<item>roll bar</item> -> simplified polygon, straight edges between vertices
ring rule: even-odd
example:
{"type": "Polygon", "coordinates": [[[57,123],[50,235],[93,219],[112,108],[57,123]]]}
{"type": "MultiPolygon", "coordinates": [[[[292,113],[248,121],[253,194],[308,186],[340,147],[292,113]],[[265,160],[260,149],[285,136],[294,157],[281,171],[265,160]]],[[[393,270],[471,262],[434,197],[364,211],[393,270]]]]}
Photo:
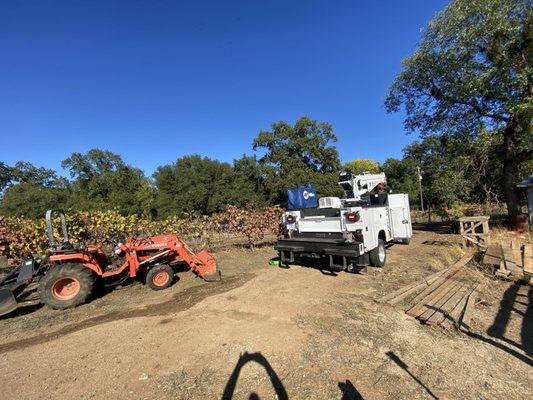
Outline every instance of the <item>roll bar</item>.
{"type": "Polygon", "coordinates": [[[61,210],[47,210],[45,215],[47,234],[47,236],[50,246],[54,246],[65,243],[69,243],[66,221],[64,212],[61,210]],[[61,243],[56,243],[53,232],[52,218],[54,214],[58,214],[60,218],[61,228],[63,238],[61,243]]]}

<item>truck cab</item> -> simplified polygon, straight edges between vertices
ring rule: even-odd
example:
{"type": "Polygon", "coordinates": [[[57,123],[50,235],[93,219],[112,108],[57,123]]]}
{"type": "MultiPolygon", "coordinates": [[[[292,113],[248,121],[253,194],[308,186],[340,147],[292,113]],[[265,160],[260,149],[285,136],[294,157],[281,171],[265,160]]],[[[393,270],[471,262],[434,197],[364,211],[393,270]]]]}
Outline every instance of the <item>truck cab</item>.
{"type": "Polygon", "coordinates": [[[336,270],[359,271],[369,265],[380,267],[385,266],[387,243],[409,243],[412,236],[412,230],[408,194],[393,194],[387,187],[385,174],[372,174],[366,173],[357,175],[348,171],[339,174],[339,184],[345,193],[345,198],[331,197],[323,197],[319,199],[317,207],[289,210],[284,213],[282,219],[283,237],[279,238],[275,247],[279,253],[280,261],[285,264],[304,263],[306,259],[321,259],[331,269],[336,270]]]}

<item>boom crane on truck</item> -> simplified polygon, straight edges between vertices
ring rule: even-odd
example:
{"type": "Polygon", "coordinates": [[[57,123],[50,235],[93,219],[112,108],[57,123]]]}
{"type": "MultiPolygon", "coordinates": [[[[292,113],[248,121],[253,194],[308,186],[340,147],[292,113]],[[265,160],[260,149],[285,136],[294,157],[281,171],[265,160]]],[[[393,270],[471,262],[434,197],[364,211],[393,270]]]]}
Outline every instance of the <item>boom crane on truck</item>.
{"type": "Polygon", "coordinates": [[[409,243],[412,236],[412,230],[408,194],[392,194],[388,189],[385,174],[354,174],[348,171],[340,173],[338,183],[345,192],[345,198],[331,197],[321,197],[318,202],[318,207],[289,210],[284,213],[282,219],[283,237],[279,238],[275,247],[278,251],[281,262],[287,264],[313,259],[325,260],[329,268],[336,270],[358,271],[369,265],[384,267],[386,260],[386,243],[409,243]]]}

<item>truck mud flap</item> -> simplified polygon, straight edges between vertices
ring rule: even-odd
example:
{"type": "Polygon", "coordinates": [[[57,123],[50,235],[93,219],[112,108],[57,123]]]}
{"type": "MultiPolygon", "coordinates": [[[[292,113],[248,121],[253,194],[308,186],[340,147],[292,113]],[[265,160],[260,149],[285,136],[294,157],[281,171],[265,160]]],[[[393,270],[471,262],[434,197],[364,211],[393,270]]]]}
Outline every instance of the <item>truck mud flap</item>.
{"type": "Polygon", "coordinates": [[[279,245],[275,246],[275,248],[279,253],[280,258],[280,262],[286,264],[295,262],[294,253],[299,253],[304,251],[306,249],[302,246],[293,246],[287,245],[283,244],[285,245],[279,245]]]}
{"type": "Polygon", "coordinates": [[[293,251],[287,250],[279,250],[280,258],[281,263],[287,264],[289,263],[293,263],[295,260],[293,251]]]}
{"type": "Polygon", "coordinates": [[[367,253],[359,255],[357,252],[341,251],[337,250],[331,251],[326,250],[326,255],[328,256],[329,266],[332,270],[336,270],[339,271],[343,270],[354,271],[360,269],[369,265],[369,257],[367,253]]]}
{"type": "Polygon", "coordinates": [[[328,255],[329,263],[329,268],[335,271],[342,271],[346,269],[347,269],[348,263],[347,258],[344,256],[337,256],[330,254],[328,255]]]}

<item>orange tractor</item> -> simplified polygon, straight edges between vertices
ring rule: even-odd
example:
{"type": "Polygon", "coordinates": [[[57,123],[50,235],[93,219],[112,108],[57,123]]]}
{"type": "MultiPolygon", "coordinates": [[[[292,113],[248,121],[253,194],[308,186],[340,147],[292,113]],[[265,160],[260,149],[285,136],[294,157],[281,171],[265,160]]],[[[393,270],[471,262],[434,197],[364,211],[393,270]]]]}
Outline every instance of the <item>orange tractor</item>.
{"type": "Polygon", "coordinates": [[[112,243],[114,247],[112,255],[107,255],[99,245],[70,244],[64,213],[58,212],[61,225],[62,238],[59,242],[55,239],[52,223],[53,211],[49,209],[46,213],[47,236],[50,244],[48,262],[44,267],[30,257],[0,282],[0,315],[10,312],[17,308],[17,302],[23,298],[24,288],[34,282],[38,281],[38,291],[41,302],[58,309],[74,307],[85,302],[92,293],[95,282],[100,281],[105,284],[112,285],[120,284],[129,278],[142,278],[152,290],[161,290],[170,286],[174,279],[174,266],[184,262],[192,272],[207,281],[220,280],[220,273],[212,256],[204,250],[196,254],[178,237],[172,234],[155,236],[130,240],[123,243],[112,243]]]}

